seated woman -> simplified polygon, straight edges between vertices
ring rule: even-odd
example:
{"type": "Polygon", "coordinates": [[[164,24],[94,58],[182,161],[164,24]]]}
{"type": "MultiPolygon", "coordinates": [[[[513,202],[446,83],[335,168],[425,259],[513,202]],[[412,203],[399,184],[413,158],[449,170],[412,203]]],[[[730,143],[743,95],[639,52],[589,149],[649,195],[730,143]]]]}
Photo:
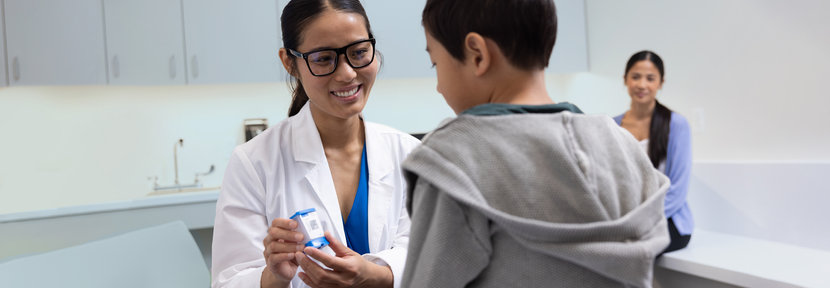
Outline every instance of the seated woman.
{"type": "Polygon", "coordinates": [[[670,110],[656,100],[657,92],[661,89],[664,82],[664,67],[662,59],[652,51],[640,51],[632,56],[627,63],[624,78],[631,99],[630,110],[614,118],[616,122],[631,133],[639,142],[648,155],[653,166],[669,177],[671,184],[666,196],[664,210],[668,223],[671,241],[663,253],[685,248],[690,240],[694,225],[690,209],[686,199],[692,162],[691,151],[691,138],[689,124],[683,116],[670,110]]]}

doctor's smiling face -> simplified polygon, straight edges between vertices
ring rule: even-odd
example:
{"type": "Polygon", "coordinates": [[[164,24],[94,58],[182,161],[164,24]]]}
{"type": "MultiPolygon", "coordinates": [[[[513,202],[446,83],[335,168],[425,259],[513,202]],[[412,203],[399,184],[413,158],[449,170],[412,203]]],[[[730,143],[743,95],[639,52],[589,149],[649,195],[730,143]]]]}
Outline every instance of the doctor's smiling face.
{"type": "Polygon", "coordinates": [[[370,40],[370,35],[365,18],[360,14],[325,8],[325,10],[306,25],[301,34],[299,44],[295,49],[281,49],[280,54],[283,63],[289,71],[294,67],[293,76],[297,77],[308,97],[313,115],[321,116],[325,115],[339,119],[347,119],[358,116],[365,105],[379,69],[379,58],[374,52],[374,44],[370,40]],[[341,54],[331,51],[319,53],[310,53],[326,49],[338,49],[346,47],[345,53],[341,54]],[[306,54],[307,60],[303,56],[298,54],[306,54]]]}

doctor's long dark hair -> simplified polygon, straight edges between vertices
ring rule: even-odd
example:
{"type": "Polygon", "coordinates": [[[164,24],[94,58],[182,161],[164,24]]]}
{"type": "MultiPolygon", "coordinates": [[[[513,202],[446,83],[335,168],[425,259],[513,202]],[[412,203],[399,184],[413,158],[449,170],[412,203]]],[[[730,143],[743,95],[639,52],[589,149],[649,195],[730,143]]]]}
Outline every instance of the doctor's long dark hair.
{"type": "MultiPolygon", "coordinates": [[[[327,9],[332,9],[339,11],[359,14],[364,18],[369,37],[373,38],[371,29],[367,15],[359,0],[291,0],[283,10],[281,17],[281,23],[283,48],[296,50],[300,44],[305,28],[323,12],[327,9]]],[[[304,61],[293,56],[289,56],[294,58],[291,65],[289,73],[294,80],[289,82],[290,86],[293,91],[293,97],[288,116],[296,115],[306,103],[309,99],[301,81],[296,77],[297,73],[297,61],[304,61]]]]}
{"type": "MultiPolygon", "coordinates": [[[[655,99],[655,107],[652,116],[649,132],[649,141],[647,153],[654,167],[658,168],[659,164],[666,159],[670,129],[672,111],[655,99]]],[[[653,63],[660,73],[660,81],[664,83],[664,65],[662,59],[654,52],[645,50],[634,54],[629,60],[626,66],[625,77],[635,64],[640,61],[649,61],[653,63]]]]}

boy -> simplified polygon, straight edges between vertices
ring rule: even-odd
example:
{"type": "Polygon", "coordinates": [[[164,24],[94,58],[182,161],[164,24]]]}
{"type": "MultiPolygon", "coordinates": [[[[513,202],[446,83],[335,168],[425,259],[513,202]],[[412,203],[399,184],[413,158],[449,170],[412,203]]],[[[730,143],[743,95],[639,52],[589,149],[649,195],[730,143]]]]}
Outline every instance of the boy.
{"type": "Polygon", "coordinates": [[[423,15],[428,52],[437,72],[438,90],[459,117],[442,124],[424,139],[423,145],[413,151],[403,165],[409,183],[407,208],[412,221],[408,256],[403,281],[405,287],[651,287],[653,259],[668,245],[669,238],[662,205],[669,181],[655,170],[632,136],[618,127],[609,116],[584,116],[576,106],[566,103],[555,104],[545,89],[544,74],[556,37],[556,12],[552,0],[428,0],[423,15]]]}

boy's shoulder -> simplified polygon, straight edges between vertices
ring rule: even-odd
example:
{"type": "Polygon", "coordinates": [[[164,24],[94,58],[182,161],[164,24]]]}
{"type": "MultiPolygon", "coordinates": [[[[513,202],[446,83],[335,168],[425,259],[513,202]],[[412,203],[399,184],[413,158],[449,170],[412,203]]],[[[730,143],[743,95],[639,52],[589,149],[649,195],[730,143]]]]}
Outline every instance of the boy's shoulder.
{"type": "Polygon", "coordinates": [[[489,151],[495,149],[514,149],[519,146],[535,150],[568,149],[574,145],[580,146],[585,149],[592,150],[604,145],[626,145],[621,143],[628,133],[614,122],[611,117],[604,115],[590,115],[564,111],[559,113],[547,114],[516,114],[493,116],[462,115],[444,122],[422,139],[422,144],[434,150],[450,154],[467,150],[489,151]],[[534,146],[544,143],[543,147],[528,147],[532,142],[534,146]]]}
{"type": "Polygon", "coordinates": [[[603,127],[601,130],[618,127],[610,116],[602,115],[596,115],[576,113],[569,111],[563,111],[557,113],[488,115],[484,116],[476,115],[460,115],[455,118],[451,118],[444,121],[434,130],[428,136],[433,138],[439,135],[442,137],[459,137],[458,133],[471,134],[466,136],[473,136],[479,132],[511,134],[522,131],[530,131],[547,130],[553,126],[571,126],[575,125],[579,127],[587,126],[597,128],[603,127]]]}

